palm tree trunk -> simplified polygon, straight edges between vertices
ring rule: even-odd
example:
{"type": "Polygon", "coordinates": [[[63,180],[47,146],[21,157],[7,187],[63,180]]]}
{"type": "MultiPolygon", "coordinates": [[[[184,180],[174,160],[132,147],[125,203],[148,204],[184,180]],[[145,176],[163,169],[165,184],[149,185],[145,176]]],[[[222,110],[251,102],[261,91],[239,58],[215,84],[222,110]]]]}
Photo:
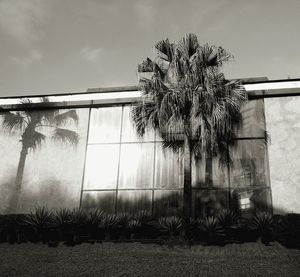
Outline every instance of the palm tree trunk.
{"type": "Polygon", "coordinates": [[[14,189],[13,189],[9,207],[9,212],[12,213],[16,213],[18,208],[19,200],[20,195],[21,191],[22,184],[24,171],[25,163],[28,151],[28,148],[23,146],[22,147],[22,151],[21,149],[20,155],[17,172],[16,176],[14,189]]]}
{"type": "Polygon", "coordinates": [[[213,186],[213,182],[212,173],[213,175],[212,168],[212,154],[210,150],[208,150],[206,154],[205,161],[205,184],[208,188],[212,188],[213,186]]]}
{"type": "Polygon", "coordinates": [[[191,188],[192,184],[191,185],[192,180],[191,163],[191,156],[192,158],[191,151],[191,145],[190,140],[186,137],[184,141],[184,188],[183,211],[184,219],[187,225],[188,226],[190,222],[191,212],[192,202],[191,204],[192,196],[192,192],[191,188]]]}

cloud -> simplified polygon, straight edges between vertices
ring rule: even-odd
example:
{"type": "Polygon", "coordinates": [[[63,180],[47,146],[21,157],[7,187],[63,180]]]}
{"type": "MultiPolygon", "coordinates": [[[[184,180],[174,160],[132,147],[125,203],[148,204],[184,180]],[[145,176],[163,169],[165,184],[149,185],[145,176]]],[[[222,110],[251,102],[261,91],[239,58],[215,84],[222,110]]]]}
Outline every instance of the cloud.
{"type": "Polygon", "coordinates": [[[28,55],[24,57],[17,57],[13,56],[11,57],[11,61],[16,64],[25,68],[27,68],[33,64],[34,64],[42,60],[43,58],[43,53],[37,50],[31,50],[29,54],[30,55],[28,55]]]}
{"type": "Polygon", "coordinates": [[[22,44],[29,45],[34,41],[38,39],[41,34],[39,31],[39,27],[46,17],[47,13],[46,1],[44,0],[0,0],[0,28],[8,35],[12,37],[22,44]]]}
{"type": "Polygon", "coordinates": [[[99,60],[104,54],[104,50],[101,48],[96,48],[89,46],[85,46],[87,47],[82,48],[79,53],[80,57],[84,60],[89,62],[93,62],[99,60]]]}

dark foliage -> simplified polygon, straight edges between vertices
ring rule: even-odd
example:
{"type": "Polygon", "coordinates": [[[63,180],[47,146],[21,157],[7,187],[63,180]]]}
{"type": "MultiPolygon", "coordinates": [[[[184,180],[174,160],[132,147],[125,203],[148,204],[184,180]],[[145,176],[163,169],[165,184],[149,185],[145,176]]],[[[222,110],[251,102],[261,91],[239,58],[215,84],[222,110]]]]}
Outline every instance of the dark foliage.
{"type": "Polygon", "coordinates": [[[26,215],[11,214],[9,215],[0,215],[0,242],[19,243],[28,241],[48,243],[49,246],[54,247],[63,242],[69,245],[74,245],[83,241],[120,240],[140,240],[159,239],[160,241],[167,242],[178,240],[182,243],[188,239],[196,242],[214,245],[222,245],[226,243],[256,241],[260,238],[263,244],[268,244],[275,240],[287,247],[292,248],[300,248],[300,216],[297,214],[289,214],[285,216],[273,216],[267,213],[260,213],[255,215],[250,219],[241,218],[231,211],[225,211],[214,217],[205,217],[198,219],[191,219],[187,229],[189,233],[183,234],[185,224],[182,218],[175,216],[155,218],[147,211],[141,211],[134,215],[125,213],[115,214],[106,214],[102,210],[94,209],[86,211],[79,209],[67,210],[69,209],[62,209],[55,211],[51,211],[43,207],[44,208],[37,208],[33,213],[26,215]]]}

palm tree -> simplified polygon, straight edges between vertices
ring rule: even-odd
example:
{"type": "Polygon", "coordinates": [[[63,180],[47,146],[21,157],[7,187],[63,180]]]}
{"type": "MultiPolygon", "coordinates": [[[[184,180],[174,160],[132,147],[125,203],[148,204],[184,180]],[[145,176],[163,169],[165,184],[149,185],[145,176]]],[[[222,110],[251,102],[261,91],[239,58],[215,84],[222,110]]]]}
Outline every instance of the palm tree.
{"type": "MultiPolygon", "coordinates": [[[[47,110],[40,110],[32,111],[28,110],[12,112],[8,111],[2,112],[3,119],[2,123],[2,127],[6,132],[11,133],[16,132],[20,134],[21,151],[20,154],[15,182],[10,201],[8,210],[11,212],[16,212],[18,207],[19,198],[21,190],[26,158],[29,151],[34,151],[42,145],[46,138],[46,135],[42,132],[50,128],[52,138],[64,143],[68,143],[75,146],[79,140],[79,135],[74,131],[64,128],[65,125],[72,122],[76,124],[78,123],[78,116],[75,110],[70,110],[62,112],[56,109],[49,109],[47,110]]],[[[32,102],[28,99],[21,102],[24,104],[29,104],[32,102]]],[[[48,98],[43,98],[41,102],[48,102],[48,98]]]]}
{"type": "Polygon", "coordinates": [[[244,88],[238,80],[226,80],[224,75],[221,71],[223,64],[231,60],[233,56],[221,47],[212,46],[207,44],[199,45],[196,35],[188,34],[177,43],[171,43],[168,39],[160,41],[154,46],[155,56],[153,60],[148,58],[138,66],[139,84],[143,94],[143,99],[140,104],[132,108],[132,117],[139,135],[143,136],[147,128],[156,130],[160,136],[164,139],[163,146],[178,151],[183,151],[184,163],[184,187],[183,214],[186,222],[189,222],[191,214],[191,170],[192,156],[201,161],[205,157],[205,181],[207,186],[213,186],[212,175],[212,157],[220,156],[220,165],[228,164],[231,160],[229,148],[234,142],[235,129],[240,126],[241,120],[240,108],[247,99],[244,88]]]}

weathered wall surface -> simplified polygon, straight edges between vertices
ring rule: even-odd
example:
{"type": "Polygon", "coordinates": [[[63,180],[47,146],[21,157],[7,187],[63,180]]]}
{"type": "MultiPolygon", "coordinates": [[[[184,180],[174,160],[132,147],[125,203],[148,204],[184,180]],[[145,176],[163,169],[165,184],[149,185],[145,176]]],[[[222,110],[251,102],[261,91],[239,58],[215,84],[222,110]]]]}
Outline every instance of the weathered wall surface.
{"type": "Polygon", "coordinates": [[[277,98],[265,99],[265,109],[267,130],[271,138],[271,142],[268,147],[269,157],[270,174],[274,213],[292,213],[290,212],[300,213],[300,97],[283,97],[281,98],[277,98]]]}
{"type": "MultiPolygon", "coordinates": [[[[79,142],[76,148],[68,144],[48,138],[34,151],[30,150],[26,158],[25,167],[19,202],[19,206],[17,212],[26,213],[38,206],[46,206],[49,208],[71,208],[78,207],[82,181],[85,152],[88,121],[88,109],[77,109],[76,112],[79,118],[78,126],[72,123],[68,124],[63,128],[75,131],[79,136],[79,142]]],[[[21,149],[20,132],[16,131],[6,133],[1,127],[0,136],[0,213],[9,213],[9,202],[12,196],[21,149]]],[[[50,135],[51,131],[46,128],[41,131],[45,134],[50,135]]],[[[4,118],[0,116],[0,127],[4,118]]],[[[33,114],[39,111],[32,111],[33,114]]]]}

